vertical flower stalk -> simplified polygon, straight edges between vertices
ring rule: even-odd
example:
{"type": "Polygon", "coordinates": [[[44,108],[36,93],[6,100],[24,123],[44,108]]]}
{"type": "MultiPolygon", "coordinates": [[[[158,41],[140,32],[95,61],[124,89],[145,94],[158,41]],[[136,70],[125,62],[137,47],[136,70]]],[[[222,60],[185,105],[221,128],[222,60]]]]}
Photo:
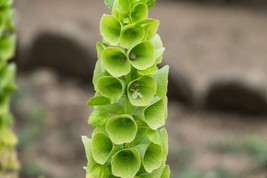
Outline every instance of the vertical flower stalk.
{"type": "Polygon", "coordinates": [[[96,45],[98,56],[98,60],[95,67],[93,82],[96,93],[87,104],[90,106],[94,106],[94,110],[89,117],[88,123],[95,127],[91,140],[85,136],[82,137],[86,152],[88,163],[86,170],[86,178],[110,178],[114,177],[131,178],[169,178],[170,174],[169,166],[165,164],[168,152],[168,136],[165,128],[162,128],[165,124],[167,116],[167,90],[169,66],[158,69],[157,64],[161,63],[164,49],[160,36],[157,33],[159,22],[160,21],[148,18],[148,9],[154,5],[155,0],[106,0],[105,3],[112,11],[112,15],[103,15],[100,22],[100,33],[103,38],[103,42],[96,45]]]}
{"type": "Polygon", "coordinates": [[[17,158],[15,147],[18,141],[16,136],[10,128],[13,120],[13,118],[10,112],[10,107],[9,109],[10,101],[9,94],[16,89],[14,82],[16,68],[15,64],[7,62],[9,59],[13,57],[15,49],[15,41],[16,37],[14,33],[15,29],[13,21],[14,11],[11,7],[13,0],[0,0],[0,177],[7,178],[13,178],[17,177],[17,172],[19,168],[19,164],[17,158]]]}

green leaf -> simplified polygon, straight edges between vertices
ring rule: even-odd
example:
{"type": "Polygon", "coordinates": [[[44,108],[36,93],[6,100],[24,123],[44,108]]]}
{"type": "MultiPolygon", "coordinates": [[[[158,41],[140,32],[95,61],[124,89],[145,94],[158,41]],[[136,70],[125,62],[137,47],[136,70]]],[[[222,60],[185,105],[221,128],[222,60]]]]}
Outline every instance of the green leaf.
{"type": "Polygon", "coordinates": [[[137,108],[133,113],[133,116],[137,119],[144,120],[142,121],[146,122],[151,129],[155,130],[160,127],[164,125],[165,125],[165,109],[166,109],[165,105],[164,100],[160,99],[159,97],[155,97],[151,103],[148,106],[142,107],[137,108]]]}
{"type": "Polygon", "coordinates": [[[112,9],[113,5],[113,4],[115,0],[106,0],[104,1],[106,5],[109,9],[112,9]]]}
{"type": "Polygon", "coordinates": [[[123,51],[122,49],[115,47],[108,47],[103,51],[101,59],[101,63],[105,70],[107,70],[111,75],[115,77],[119,77],[125,75],[126,75],[130,72],[131,68],[130,62],[129,61],[126,55],[123,51]]]}
{"type": "Polygon", "coordinates": [[[160,22],[158,20],[150,19],[144,19],[146,20],[139,21],[137,24],[142,26],[145,30],[146,34],[145,36],[145,40],[149,40],[153,39],[157,32],[160,22]]]}
{"type": "Polygon", "coordinates": [[[129,143],[133,141],[136,135],[137,131],[137,126],[132,116],[130,115],[124,114],[126,115],[121,115],[110,118],[106,124],[106,130],[111,139],[113,143],[118,144],[129,143]]]}
{"type": "Polygon", "coordinates": [[[135,46],[131,49],[129,50],[128,54],[129,60],[132,66],[140,70],[144,70],[152,66],[155,62],[155,58],[154,47],[151,42],[146,41],[141,43],[140,43],[135,46]]]}
{"type": "Polygon", "coordinates": [[[125,85],[122,80],[119,79],[114,77],[108,76],[107,76],[99,79],[97,85],[97,90],[101,95],[110,99],[111,103],[114,103],[118,101],[121,97],[124,92],[125,85]]]}
{"type": "Polygon", "coordinates": [[[135,80],[134,80],[130,83],[129,84],[127,90],[128,97],[132,105],[137,106],[145,106],[149,104],[152,100],[154,97],[156,93],[156,83],[154,79],[152,77],[148,76],[143,76],[139,78],[135,80]]]}
{"type": "Polygon", "coordinates": [[[105,105],[111,104],[110,103],[110,102],[109,98],[102,96],[96,96],[94,97],[93,97],[89,100],[87,104],[90,106],[105,105]]]}
{"type": "Polygon", "coordinates": [[[102,165],[105,164],[109,157],[114,153],[120,149],[122,149],[122,146],[114,146],[112,142],[108,136],[102,133],[98,133],[94,135],[92,139],[92,144],[91,148],[92,154],[93,157],[96,162],[102,165]]]}
{"type": "Polygon", "coordinates": [[[88,119],[88,123],[95,127],[98,126],[104,125],[108,119],[109,117],[109,115],[106,109],[102,107],[96,107],[95,109],[90,115],[88,119]]]}
{"type": "Polygon", "coordinates": [[[120,41],[120,46],[128,49],[135,45],[139,43],[143,40],[145,33],[144,29],[140,26],[135,24],[130,24],[125,26],[124,26],[122,30],[120,41]]]}
{"type": "Polygon", "coordinates": [[[153,77],[155,80],[157,84],[157,90],[156,95],[163,99],[165,99],[167,93],[168,87],[168,79],[169,67],[170,66],[166,65],[153,75],[153,77]]]}
{"type": "Polygon", "coordinates": [[[135,149],[133,148],[129,148],[131,149],[125,149],[118,152],[112,157],[112,162],[111,160],[112,168],[112,173],[116,176],[118,176],[124,178],[134,178],[139,169],[141,165],[141,161],[139,152],[135,149]]]}
{"type": "Polygon", "coordinates": [[[111,15],[105,15],[101,18],[100,25],[100,32],[106,42],[107,41],[110,45],[117,46],[118,44],[121,32],[121,28],[122,28],[120,23],[118,19],[115,17],[111,15]]]}
{"type": "Polygon", "coordinates": [[[13,57],[15,50],[15,42],[16,36],[14,35],[2,35],[2,37],[0,39],[0,60],[7,60],[13,57]]]}

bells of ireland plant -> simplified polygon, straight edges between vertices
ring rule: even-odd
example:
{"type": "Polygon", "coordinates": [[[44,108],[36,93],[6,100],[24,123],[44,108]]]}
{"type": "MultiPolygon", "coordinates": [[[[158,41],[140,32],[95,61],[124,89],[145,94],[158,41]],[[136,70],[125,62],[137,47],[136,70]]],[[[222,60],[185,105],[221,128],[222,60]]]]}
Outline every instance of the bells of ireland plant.
{"type": "Polygon", "coordinates": [[[157,33],[160,21],[148,18],[148,10],[155,4],[155,0],[105,0],[105,3],[112,11],[110,15],[104,14],[100,21],[100,33],[104,41],[96,43],[96,47],[98,59],[96,63],[93,79],[95,94],[88,102],[88,106],[93,106],[94,110],[89,117],[88,121],[95,129],[89,139],[87,136],[82,136],[88,163],[84,168],[86,171],[86,178],[169,178],[170,174],[170,170],[166,163],[168,152],[168,137],[166,129],[164,127],[167,116],[167,93],[169,66],[165,66],[160,69],[156,65],[162,62],[164,48],[160,37],[157,33]]]}
{"type": "Polygon", "coordinates": [[[10,93],[16,89],[14,81],[16,69],[16,65],[7,61],[13,57],[15,49],[15,41],[16,37],[14,32],[15,28],[13,21],[14,11],[11,7],[13,2],[12,0],[1,0],[0,3],[0,177],[9,178],[16,178],[20,166],[17,160],[17,156],[16,152],[15,147],[18,141],[17,137],[11,129],[11,125],[13,121],[13,117],[10,111],[10,93]]]}

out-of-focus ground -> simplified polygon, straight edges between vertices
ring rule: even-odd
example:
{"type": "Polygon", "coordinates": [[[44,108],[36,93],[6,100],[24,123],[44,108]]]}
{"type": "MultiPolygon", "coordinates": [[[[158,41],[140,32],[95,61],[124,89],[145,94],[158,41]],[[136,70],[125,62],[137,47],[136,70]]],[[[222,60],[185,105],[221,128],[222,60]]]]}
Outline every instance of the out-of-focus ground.
{"type": "MultiPolygon", "coordinates": [[[[168,163],[170,164],[173,178],[267,178],[267,171],[267,34],[267,12],[263,9],[251,8],[247,6],[220,4],[221,5],[199,4],[163,0],[157,2],[156,6],[151,9],[150,17],[161,20],[159,32],[166,48],[164,63],[171,66],[169,96],[169,115],[166,126],[169,134],[169,152],[168,163]]],[[[24,0],[15,2],[15,7],[17,11],[18,50],[16,60],[19,72],[17,77],[18,91],[13,94],[12,109],[16,118],[15,128],[20,140],[18,147],[20,159],[22,163],[21,178],[34,178],[41,176],[56,178],[74,178],[84,177],[84,171],[82,167],[87,164],[80,135],[90,135],[93,129],[87,123],[87,119],[92,109],[85,104],[93,94],[91,81],[92,72],[96,58],[95,43],[101,40],[98,23],[103,13],[109,13],[103,2],[98,0],[45,0],[24,0]]]]}

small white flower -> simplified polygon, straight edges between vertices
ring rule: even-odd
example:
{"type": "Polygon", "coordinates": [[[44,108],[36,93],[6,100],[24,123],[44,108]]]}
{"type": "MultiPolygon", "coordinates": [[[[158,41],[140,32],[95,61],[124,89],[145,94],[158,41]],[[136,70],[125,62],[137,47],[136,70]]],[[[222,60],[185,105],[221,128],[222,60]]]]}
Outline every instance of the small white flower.
{"type": "Polygon", "coordinates": [[[132,97],[135,99],[139,98],[137,97],[143,98],[143,95],[137,91],[139,91],[139,89],[131,89],[132,93],[133,91],[132,97]]]}

